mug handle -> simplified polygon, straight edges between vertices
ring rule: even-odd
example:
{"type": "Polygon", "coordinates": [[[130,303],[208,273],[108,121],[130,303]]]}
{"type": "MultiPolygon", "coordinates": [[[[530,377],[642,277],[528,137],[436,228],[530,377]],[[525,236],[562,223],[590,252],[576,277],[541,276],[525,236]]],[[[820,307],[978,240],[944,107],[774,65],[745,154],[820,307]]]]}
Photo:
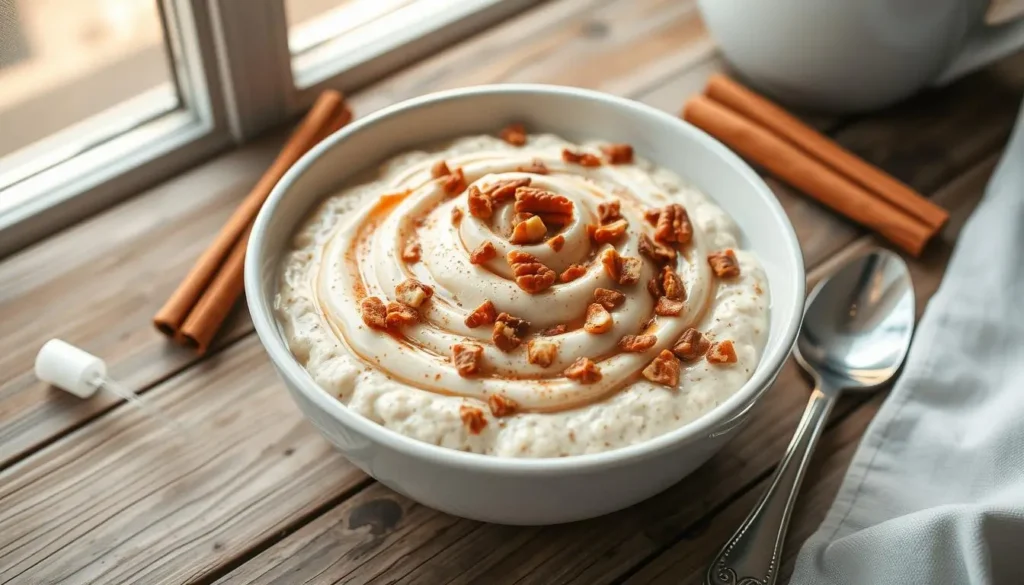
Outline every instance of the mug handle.
{"type": "Polygon", "coordinates": [[[953,81],[989,63],[1011,54],[1024,46],[1024,15],[1014,20],[997,26],[989,26],[982,24],[972,32],[960,52],[932,83],[933,86],[941,86],[953,81]]]}

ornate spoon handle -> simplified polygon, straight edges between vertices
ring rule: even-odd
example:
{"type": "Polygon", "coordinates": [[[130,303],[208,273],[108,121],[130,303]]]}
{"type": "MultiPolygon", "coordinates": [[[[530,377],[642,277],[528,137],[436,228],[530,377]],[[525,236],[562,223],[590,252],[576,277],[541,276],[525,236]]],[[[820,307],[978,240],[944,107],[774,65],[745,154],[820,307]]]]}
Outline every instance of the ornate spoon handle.
{"type": "Polygon", "coordinates": [[[773,585],[776,580],[782,546],[792,510],[807,464],[835,401],[836,393],[819,382],[810,399],[795,433],[771,480],[770,485],[753,510],[723,547],[710,566],[705,578],[706,585],[773,585]]]}

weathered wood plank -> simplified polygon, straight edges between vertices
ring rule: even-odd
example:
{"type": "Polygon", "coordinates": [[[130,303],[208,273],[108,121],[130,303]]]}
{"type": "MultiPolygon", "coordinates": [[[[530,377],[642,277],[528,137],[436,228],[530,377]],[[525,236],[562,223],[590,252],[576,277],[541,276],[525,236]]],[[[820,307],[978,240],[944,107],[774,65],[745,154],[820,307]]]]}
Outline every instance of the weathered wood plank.
{"type": "Polygon", "coordinates": [[[359,112],[373,111],[408,97],[445,89],[480,84],[522,82],[568,85],[607,91],[621,95],[631,95],[702,58],[710,42],[695,9],[695,1],[661,0],[582,0],[575,2],[557,2],[538,9],[517,22],[494,30],[394,75],[352,99],[359,112]]]}
{"type": "MultiPolygon", "coordinates": [[[[707,567],[725,541],[743,520],[767,485],[767,480],[761,480],[718,513],[701,519],[691,526],[672,547],[623,581],[621,585],[702,585],[707,567]]],[[[863,433],[879,408],[883,397],[879,394],[833,428],[821,439],[800,492],[797,508],[783,548],[787,562],[791,564],[800,545],[815,529],[822,518],[810,521],[808,509],[826,509],[831,503],[863,433]]],[[[784,577],[779,583],[787,582],[784,577]]]]}
{"type": "MultiPolygon", "coordinates": [[[[114,404],[116,400],[104,394],[86,402],[50,389],[36,380],[32,368],[35,353],[48,338],[60,337],[106,359],[112,376],[134,389],[144,388],[197,361],[191,353],[167,343],[151,326],[150,319],[276,153],[282,136],[278,133],[219,158],[217,163],[199,167],[0,262],[0,466],[114,404]]],[[[246,313],[239,311],[217,341],[220,345],[251,329],[246,313]]]]}
{"type": "Polygon", "coordinates": [[[0,485],[0,575],[23,583],[186,582],[201,578],[259,542],[292,525],[367,480],[365,476],[330,447],[302,417],[281,386],[254,335],[225,352],[163,384],[148,395],[154,403],[191,428],[191,438],[177,438],[135,409],[124,406],[62,440],[57,446],[6,471],[0,485]]]}
{"type": "MultiPolygon", "coordinates": [[[[486,578],[488,583],[578,583],[582,585],[610,582],[678,540],[689,539],[676,550],[680,556],[689,556],[693,526],[713,510],[726,504],[769,474],[783,452],[805,402],[807,385],[791,361],[748,426],[702,469],[664,493],[623,512],[584,522],[546,528],[513,528],[454,519],[439,512],[429,512],[399,496],[368,491],[321,516],[224,579],[224,583],[284,583],[284,576],[315,574],[354,583],[470,583],[486,578]],[[353,514],[362,514],[383,497],[397,503],[388,508],[404,510],[404,517],[377,520],[374,525],[390,524],[397,537],[379,533],[362,537],[376,551],[372,567],[361,568],[353,531],[344,532],[345,538],[334,538],[340,527],[351,526],[353,514]],[[431,544],[442,537],[447,545],[439,554],[431,544]],[[389,569],[396,558],[402,562],[389,569]]],[[[992,169],[994,156],[936,195],[936,200],[953,209],[952,219],[939,240],[920,261],[913,262],[919,313],[938,285],[952,242],[976,201],[992,169]]],[[[845,397],[832,417],[835,421],[858,411],[863,399],[845,397]]],[[[843,252],[847,256],[859,253],[877,243],[873,237],[863,237],[843,252]]],[[[812,283],[833,268],[830,263],[810,275],[812,283]]],[[[707,559],[717,550],[721,540],[708,544],[707,559]]]]}

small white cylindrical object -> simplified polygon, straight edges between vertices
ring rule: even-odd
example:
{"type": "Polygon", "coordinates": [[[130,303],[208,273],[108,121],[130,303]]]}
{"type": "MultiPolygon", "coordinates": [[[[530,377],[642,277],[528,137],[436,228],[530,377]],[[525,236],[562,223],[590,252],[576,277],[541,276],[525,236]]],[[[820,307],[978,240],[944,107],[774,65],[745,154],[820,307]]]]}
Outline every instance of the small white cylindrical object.
{"type": "Polygon", "coordinates": [[[89,398],[95,393],[106,374],[106,365],[103,360],[77,347],[58,339],[50,339],[38,352],[35,363],[35,375],[41,380],[83,398],[89,398]]]}

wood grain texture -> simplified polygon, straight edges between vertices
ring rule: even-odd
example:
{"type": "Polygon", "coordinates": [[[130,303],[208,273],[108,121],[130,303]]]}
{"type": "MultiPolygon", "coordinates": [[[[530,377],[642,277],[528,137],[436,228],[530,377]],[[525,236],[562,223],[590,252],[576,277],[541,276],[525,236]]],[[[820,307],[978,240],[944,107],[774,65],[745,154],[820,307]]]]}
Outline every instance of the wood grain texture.
{"type": "MultiPolygon", "coordinates": [[[[50,337],[59,337],[107,360],[110,375],[136,390],[142,390],[197,361],[192,353],[171,344],[150,325],[152,316],[275,155],[282,139],[279,133],[219,158],[217,163],[199,167],[0,262],[0,376],[0,466],[103,411],[118,401],[106,394],[84,401],[49,388],[35,379],[32,368],[35,353],[50,337]]],[[[239,310],[220,335],[221,344],[251,329],[247,314],[239,310]]]]}
{"type": "Polygon", "coordinates": [[[0,581],[18,583],[184,583],[201,579],[261,541],[299,522],[368,479],[317,435],[282,389],[255,335],[155,389],[148,398],[190,428],[190,437],[178,437],[138,411],[125,406],[65,438],[51,449],[8,470],[0,484],[0,581]]]}

